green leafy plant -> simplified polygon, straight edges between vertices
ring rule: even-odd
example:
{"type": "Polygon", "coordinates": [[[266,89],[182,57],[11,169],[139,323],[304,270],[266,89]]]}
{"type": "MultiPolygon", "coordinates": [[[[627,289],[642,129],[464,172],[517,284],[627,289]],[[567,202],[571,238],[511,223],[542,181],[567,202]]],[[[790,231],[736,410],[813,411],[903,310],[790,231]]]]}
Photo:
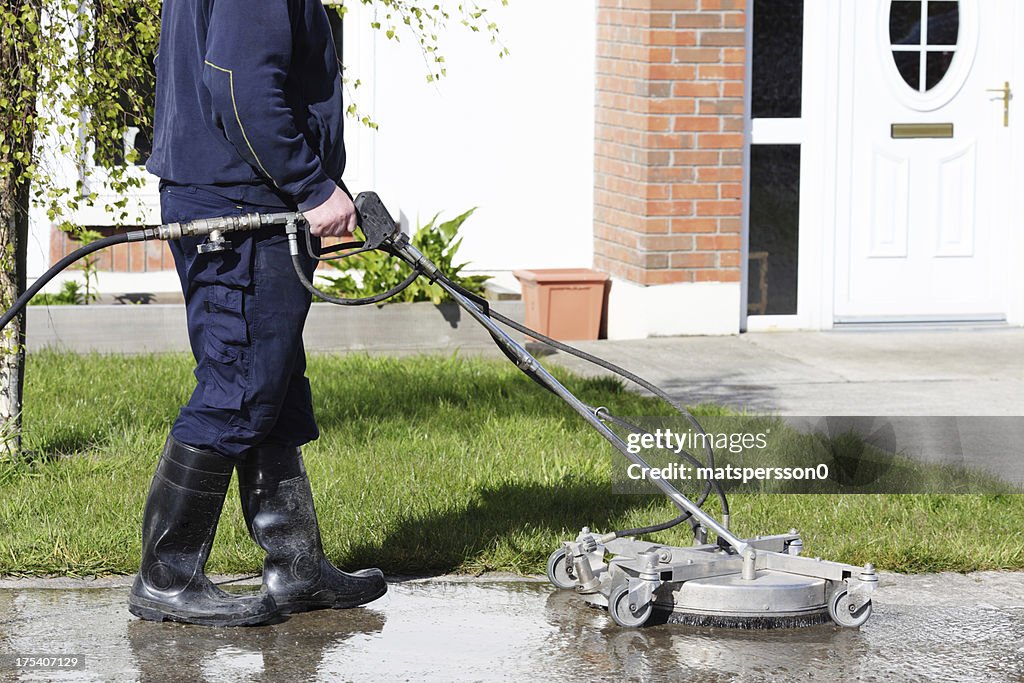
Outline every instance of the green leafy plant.
{"type": "MultiPolygon", "coordinates": [[[[397,259],[381,251],[372,251],[342,260],[327,262],[345,273],[335,277],[325,277],[331,283],[320,288],[332,296],[351,298],[368,296],[381,293],[401,283],[410,272],[407,266],[397,259]]],[[[451,220],[438,223],[439,214],[435,215],[428,223],[417,228],[411,239],[411,243],[430,260],[452,281],[475,294],[482,294],[486,282],[491,276],[460,274],[467,263],[453,264],[454,258],[463,240],[458,234],[463,223],[475,212],[475,207],[451,220]]],[[[390,301],[404,302],[431,301],[436,305],[449,298],[446,292],[438,285],[423,278],[419,278],[390,301]]]]}
{"type": "MultiPolygon", "coordinates": [[[[95,251],[93,254],[85,257],[81,260],[81,267],[85,283],[82,303],[88,304],[94,302],[99,299],[98,284],[98,265],[99,258],[95,251]]],[[[102,234],[93,230],[81,230],[78,235],[78,239],[84,246],[102,238],[102,234]]]]}
{"type": "Polygon", "coordinates": [[[55,294],[45,293],[38,294],[31,299],[30,305],[45,305],[49,306],[60,305],[78,305],[86,303],[86,296],[80,283],[74,280],[67,280],[63,283],[61,291],[55,294]]]}

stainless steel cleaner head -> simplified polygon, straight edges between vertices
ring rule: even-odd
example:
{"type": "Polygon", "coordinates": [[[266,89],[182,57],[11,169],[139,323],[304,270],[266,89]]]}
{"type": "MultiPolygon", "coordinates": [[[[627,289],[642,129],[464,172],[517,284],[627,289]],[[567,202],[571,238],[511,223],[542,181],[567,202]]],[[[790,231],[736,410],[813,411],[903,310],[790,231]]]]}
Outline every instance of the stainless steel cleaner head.
{"type": "Polygon", "coordinates": [[[840,626],[855,628],[863,624],[872,614],[871,595],[877,585],[877,575],[871,564],[860,567],[799,556],[801,544],[796,529],[787,534],[744,539],[745,550],[739,554],[719,544],[696,544],[690,547],[675,547],[608,535],[597,537],[585,528],[575,540],[567,542],[550,556],[547,571],[549,580],[559,589],[576,591],[588,604],[607,608],[614,621],[622,627],[636,627],[651,623],[679,623],[693,626],[753,629],[798,627],[826,623],[830,620],[840,626]]]}

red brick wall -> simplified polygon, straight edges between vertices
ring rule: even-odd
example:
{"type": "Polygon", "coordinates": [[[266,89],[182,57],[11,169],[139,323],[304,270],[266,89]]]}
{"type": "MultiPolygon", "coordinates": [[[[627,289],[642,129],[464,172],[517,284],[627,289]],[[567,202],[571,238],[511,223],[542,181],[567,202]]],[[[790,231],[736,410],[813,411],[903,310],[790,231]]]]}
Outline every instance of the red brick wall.
{"type": "Polygon", "coordinates": [[[649,285],[683,282],[736,282],[740,281],[741,201],[746,0],[599,0],[598,12],[595,189],[595,267],[640,284],[649,285]]]}
{"type": "MultiPolygon", "coordinates": [[[[136,273],[153,272],[174,269],[173,259],[166,243],[159,241],[151,241],[114,245],[93,254],[98,271],[127,272],[136,273]]],[[[81,247],[81,243],[57,228],[52,228],[50,239],[50,262],[55,263],[69,253],[81,247]]],[[[92,228],[105,236],[115,234],[118,230],[110,228],[92,228]]]]}

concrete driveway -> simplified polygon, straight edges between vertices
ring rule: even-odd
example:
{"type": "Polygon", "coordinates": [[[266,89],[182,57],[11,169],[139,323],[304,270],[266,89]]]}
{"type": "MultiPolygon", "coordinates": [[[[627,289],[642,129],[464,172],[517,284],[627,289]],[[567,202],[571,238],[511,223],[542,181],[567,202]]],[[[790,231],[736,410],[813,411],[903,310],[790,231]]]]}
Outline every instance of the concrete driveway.
{"type": "MultiPolygon", "coordinates": [[[[1024,416],[1024,328],[997,328],[965,330],[784,332],[752,333],[728,337],[680,337],[627,341],[582,342],[579,347],[629,369],[687,403],[711,401],[743,409],[787,415],[954,416],[1024,416]]],[[[581,360],[557,354],[558,362],[586,374],[601,372],[581,360]]]]}
{"type": "MultiPolygon", "coordinates": [[[[883,331],[854,331],[755,333],[729,337],[684,337],[626,341],[581,342],[578,346],[646,378],[686,405],[713,402],[756,413],[784,415],[796,426],[816,423],[798,416],[873,416],[870,429],[891,428],[896,452],[922,461],[978,468],[1013,484],[1024,485],[1024,328],[983,328],[963,330],[883,331]]],[[[602,375],[606,371],[561,352],[550,359],[584,375],[602,375]]]]}

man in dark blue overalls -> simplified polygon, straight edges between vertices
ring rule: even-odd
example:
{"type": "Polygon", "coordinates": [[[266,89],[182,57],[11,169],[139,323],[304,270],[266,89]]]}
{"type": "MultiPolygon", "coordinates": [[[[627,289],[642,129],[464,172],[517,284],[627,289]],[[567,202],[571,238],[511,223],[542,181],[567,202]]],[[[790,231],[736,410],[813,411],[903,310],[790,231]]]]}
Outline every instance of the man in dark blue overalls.
{"type": "MultiPolygon", "coordinates": [[[[199,250],[200,240],[186,238],[171,244],[186,303],[190,343],[197,362],[195,391],[170,430],[145,507],[141,567],[129,599],[130,612],[143,618],[213,625],[262,624],[280,613],[361,605],[382,595],[387,589],[379,569],[344,574],[325,559],[310,488],[298,447],[317,438],[301,335],[311,298],[295,276],[283,233],[270,229],[254,233],[233,233],[227,251],[199,250]],[[244,515],[252,537],[266,552],[263,590],[256,596],[232,596],[213,586],[203,573],[231,476],[237,467],[244,515]]],[[[345,164],[341,79],[328,19],[320,0],[163,0],[153,150],[147,169],[161,178],[161,209],[163,223],[254,212],[303,211],[314,236],[349,236],[356,226],[355,209],[341,179],[345,164]]],[[[311,277],[316,263],[310,258],[306,274],[311,277]]]]}

